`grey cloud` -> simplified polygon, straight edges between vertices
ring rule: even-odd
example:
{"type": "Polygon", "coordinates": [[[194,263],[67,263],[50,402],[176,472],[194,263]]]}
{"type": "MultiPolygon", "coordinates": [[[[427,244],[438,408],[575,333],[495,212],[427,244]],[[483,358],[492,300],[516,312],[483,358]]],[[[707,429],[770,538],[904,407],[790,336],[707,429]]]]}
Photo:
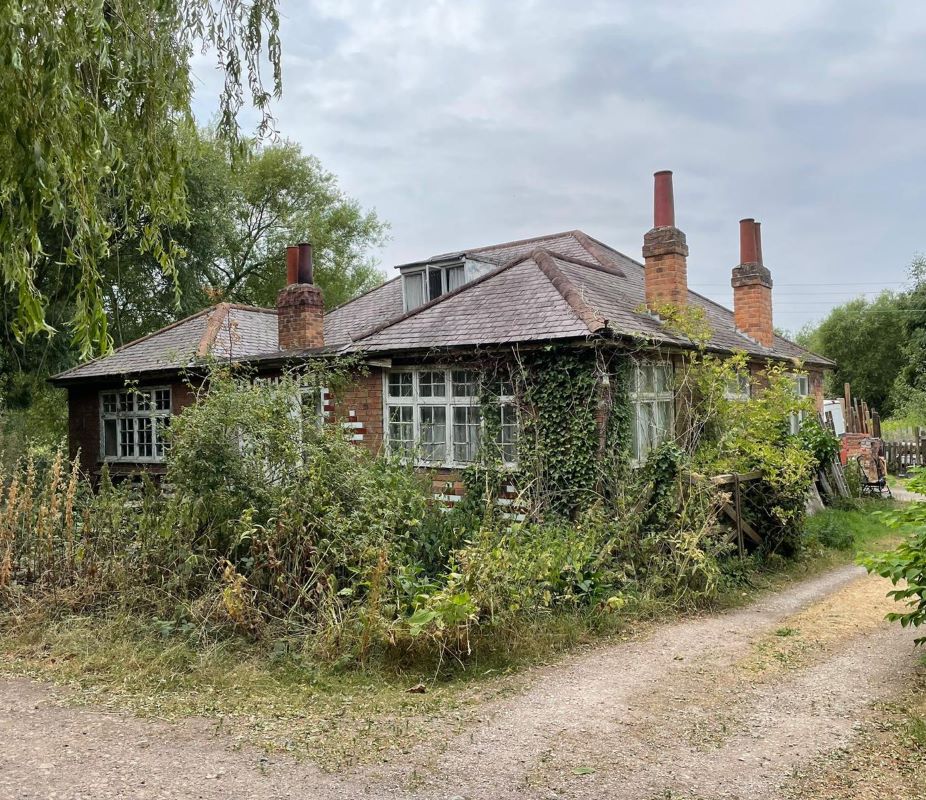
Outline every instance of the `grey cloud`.
{"type": "MultiPolygon", "coordinates": [[[[926,201],[923,136],[926,6],[837,0],[606,2],[565,3],[546,0],[393,3],[382,0],[283,1],[284,97],[276,108],[280,131],[320,157],[348,191],[392,223],[393,239],[381,255],[385,272],[392,265],[438,252],[579,226],[635,257],[650,221],[651,172],[660,168],[675,169],[678,218],[691,243],[690,282],[720,300],[729,301],[729,271],[737,258],[737,219],[755,215],[764,221],[764,247],[776,279],[777,321],[793,329],[859,290],[875,290],[875,280],[898,285],[914,252],[926,248],[919,231],[926,201]],[[811,304],[797,283],[829,283],[811,304]]],[[[196,58],[198,115],[207,118],[218,82],[209,61],[196,58]]]]}

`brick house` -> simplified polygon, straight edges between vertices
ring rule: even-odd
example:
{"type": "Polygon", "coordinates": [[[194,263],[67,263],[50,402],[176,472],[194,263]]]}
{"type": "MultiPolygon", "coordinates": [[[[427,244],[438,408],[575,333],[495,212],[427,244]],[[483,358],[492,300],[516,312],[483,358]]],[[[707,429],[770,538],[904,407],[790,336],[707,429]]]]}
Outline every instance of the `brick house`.
{"type": "MultiPolygon", "coordinates": [[[[652,310],[669,304],[700,309],[713,334],[707,348],[721,354],[745,351],[755,372],[772,361],[803,365],[804,373],[795,377],[800,392],[822,401],[822,377],[834,363],[774,334],[772,319],[772,277],[762,258],[759,224],[750,218],[740,222],[740,263],[732,268],[733,312],[687,288],[687,237],[676,227],[671,172],[655,174],[654,227],[643,236],[643,264],[577,230],[448,253],[396,267],[399,276],[325,314],[320,290],[313,283],[311,246],[287,248],[287,281],[274,310],[221,303],[51,378],[68,391],[70,448],[94,472],[107,463],[113,473],[162,469],[165,455],[162,433],[167,420],[195,400],[186,376],[207,357],[249,364],[259,373],[273,375],[287,366],[349,353],[365,365],[364,372],[337,397],[322,395],[320,412],[345,426],[360,447],[414,453],[449,493],[460,493],[459,470],[476,457],[481,431],[476,367],[467,368],[467,359],[481,353],[510,354],[555,344],[570,347],[601,346],[634,354],[633,414],[633,457],[640,460],[654,444],[674,431],[676,402],[672,370],[680,354],[694,346],[684,336],[671,332],[652,310]]],[[[502,388],[499,439],[506,461],[517,464],[518,414],[502,388]]]]}

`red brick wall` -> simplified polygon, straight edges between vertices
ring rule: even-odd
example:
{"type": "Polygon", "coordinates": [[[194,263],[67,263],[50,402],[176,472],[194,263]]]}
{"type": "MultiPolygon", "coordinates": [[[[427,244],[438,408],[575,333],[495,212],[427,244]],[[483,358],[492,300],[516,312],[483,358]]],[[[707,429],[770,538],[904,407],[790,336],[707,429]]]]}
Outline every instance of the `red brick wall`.
{"type": "Polygon", "coordinates": [[[669,304],[683,307],[687,302],[687,258],[688,250],[684,233],[673,227],[661,227],[652,229],[645,235],[643,251],[645,262],[645,270],[644,275],[646,304],[651,308],[669,304]]]}
{"type": "Polygon", "coordinates": [[[772,315],[772,308],[771,287],[756,282],[735,286],[734,291],[734,315],[736,327],[766,347],[772,346],[774,338],[772,315]]]}
{"type": "Polygon", "coordinates": [[[324,346],[324,305],[321,290],[313,284],[293,284],[280,291],[277,302],[279,346],[281,350],[298,350],[324,346]]]}
{"type": "Polygon", "coordinates": [[[72,459],[80,455],[80,459],[85,468],[95,469],[99,461],[100,414],[99,399],[99,391],[98,387],[75,386],[68,388],[68,436],[69,454],[72,459]]]}
{"type": "Polygon", "coordinates": [[[330,419],[347,427],[352,431],[356,442],[374,453],[378,453],[382,450],[384,438],[383,413],[383,370],[379,368],[370,368],[366,374],[359,376],[343,389],[335,393],[332,398],[330,419]]]}

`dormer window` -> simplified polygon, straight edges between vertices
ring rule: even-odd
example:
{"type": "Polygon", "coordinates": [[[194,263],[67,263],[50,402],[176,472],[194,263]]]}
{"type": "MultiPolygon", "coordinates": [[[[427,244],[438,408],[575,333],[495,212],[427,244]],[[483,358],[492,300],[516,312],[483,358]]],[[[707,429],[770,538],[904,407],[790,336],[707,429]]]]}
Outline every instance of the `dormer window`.
{"type": "Polygon", "coordinates": [[[444,294],[454,290],[465,283],[465,269],[462,263],[457,262],[439,266],[428,265],[420,269],[403,272],[405,306],[405,310],[409,311],[437,298],[444,294]]]}

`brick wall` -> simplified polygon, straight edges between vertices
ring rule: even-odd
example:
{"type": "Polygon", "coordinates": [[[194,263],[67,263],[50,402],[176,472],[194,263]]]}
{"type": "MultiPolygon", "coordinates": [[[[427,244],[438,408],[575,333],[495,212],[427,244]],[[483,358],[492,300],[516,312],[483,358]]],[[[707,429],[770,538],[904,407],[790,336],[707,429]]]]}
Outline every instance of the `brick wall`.
{"type": "Polygon", "coordinates": [[[772,312],[772,280],[770,270],[759,264],[751,263],[740,265],[733,269],[731,282],[734,292],[734,316],[735,324],[738,329],[766,347],[772,347],[774,340],[774,334],[772,312]]]}
{"type": "Polygon", "coordinates": [[[366,374],[359,376],[331,398],[328,404],[329,419],[343,425],[350,431],[354,441],[374,453],[380,453],[384,442],[383,407],[383,370],[379,368],[370,368],[366,374]]]}
{"type": "Polygon", "coordinates": [[[321,290],[313,284],[292,284],[280,291],[277,301],[279,346],[281,350],[297,350],[324,346],[324,305],[321,290]]]}
{"type": "Polygon", "coordinates": [[[651,230],[645,234],[643,251],[645,266],[644,278],[646,304],[651,308],[669,304],[683,307],[687,302],[687,261],[688,249],[684,233],[674,227],[659,227],[651,230]]]}

